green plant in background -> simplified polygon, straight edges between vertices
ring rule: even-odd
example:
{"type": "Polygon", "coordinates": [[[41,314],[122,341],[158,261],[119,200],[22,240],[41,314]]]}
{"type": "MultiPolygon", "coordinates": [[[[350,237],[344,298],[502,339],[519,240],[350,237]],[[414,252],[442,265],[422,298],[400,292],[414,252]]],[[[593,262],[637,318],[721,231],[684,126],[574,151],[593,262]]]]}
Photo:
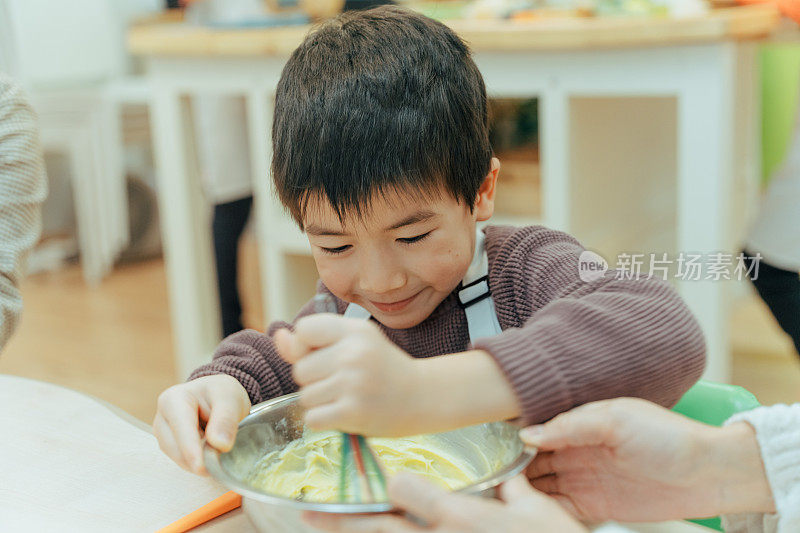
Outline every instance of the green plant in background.
{"type": "Polygon", "coordinates": [[[760,51],[762,92],[762,183],[766,183],[784,159],[793,133],[800,92],[800,45],[792,44],[770,44],[762,46],[760,51]]]}

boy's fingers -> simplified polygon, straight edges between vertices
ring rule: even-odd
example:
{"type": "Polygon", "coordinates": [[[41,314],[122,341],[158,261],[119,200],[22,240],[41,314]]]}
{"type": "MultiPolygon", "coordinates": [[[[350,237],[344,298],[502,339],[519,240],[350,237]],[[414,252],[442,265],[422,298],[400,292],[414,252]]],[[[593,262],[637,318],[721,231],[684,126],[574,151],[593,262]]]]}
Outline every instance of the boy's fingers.
{"type": "Polygon", "coordinates": [[[305,386],[326,378],[335,372],[339,366],[335,351],[324,348],[315,351],[295,362],[292,371],[293,377],[296,383],[301,386],[305,386]]]}
{"type": "Polygon", "coordinates": [[[287,362],[291,364],[295,364],[310,352],[311,348],[297,337],[298,336],[287,329],[279,329],[272,337],[279,355],[287,362]]]}
{"type": "Polygon", "coordinates": [[[213,393],[210,399],[211,407],[209,419],[205,431],[206,440],[211,446],[222,452],[227,452],[232,448],[237,430],[239,421],[247,414],[247,409],[238,397],[234,397],[220,393],[213,393]]]}
{"type": "Polygon", "coordinates": [[[172,460],[184,469],[189,470],[188,466],[185,462],[169,427],[159,413],[157,413],[153,423],[153,434],[157,439],[160,449],[172,460]]]}
{"type": "Polygon", "coordinates": [[[335,402],[341,396],[343,388],[336,377],[331,377],[324,380],[313,383],[311,385],[305,386],[301,389],[299,402],[304,408],[309,409],[335,402]]]}
{"type": "Polygon", "coordinates": [[[175,398],[164,404],[160,411],[174,438],[181,455],[189,470],[193,472],[200,473],[204,471],[204,467],[199,430],[198,403],[192,395],[184,395],[181,399],[175,398]]]}
{"type": "Polygon", "coordinates": [[[298,320],[295,326],[295,336],[312,349],[324,347],[337,342],[346,336],[354,332],[363,330],[369,327],[369,323],[360,319],[348,318],[338,315],[324,313],[307,316],[298,320]]]}
{"type": "Polygon", "coordinates": [[[311,430],[320,431],[334,429],[347,432],[362,433],[352,427],[352,421],[347,419],[347,415],[349,411],[344,404],[340,401],[339,402],[331,403],[312,408],[307,411],[305,415],[305,423],[311,430]]]}
{"type": "Polygon", "coordinates": [[[544,424],[523,429],[519,432],[520,437],[526,444],[538,447],[543,450],[557,450],[570,447],[591,446],[606,444],[613,444],[615,423],[607,409],[590,407],[586,405],[561,414],[544,424]]]}

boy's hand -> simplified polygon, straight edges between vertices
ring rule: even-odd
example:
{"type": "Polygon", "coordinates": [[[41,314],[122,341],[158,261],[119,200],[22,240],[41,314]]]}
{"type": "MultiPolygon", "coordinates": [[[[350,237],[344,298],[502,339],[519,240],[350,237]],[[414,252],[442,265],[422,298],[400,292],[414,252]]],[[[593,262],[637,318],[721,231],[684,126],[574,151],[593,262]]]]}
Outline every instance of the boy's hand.
{"type": "Polygon", "coordinates": [[[161,450],[183,468],[196,474],[207,475],[203,461],[201,440],[204,434],[208,443],[221,452],[229,451],[233,445],[239,421],[248,414],[251,406],[247,392],[237,380],[229,375],[219,374],[200,378],[168,388],[158,397],[158,408],[153,424],[153,431],[159,443],[161,450]]]}
{"type": "Polygon", "coordinates": [[[373,516],[348,516],[325,513],[307,513],[303,518],[313,526],[330,532],[382,532],[407,533],[425,531],[444,533],[468,532],[473,533],[491,533],[499,531],[512,533],[537,532],[581,533],[588,531],[553,500],[533,489],[523,476],[517,476],[500,486],[501,501],[448,492],[420,478],[406,474],[399,474],[390,480],[388,489],[390,498],[394,505],[423,520],[430,525],[422,527],[404,518],[388,514],[373,516]]]}
{"type": "Polygon", "coordinates": [[[392,342],[371,322],[329,314],[317,314],[300,319],[295,326],[295,331],[281,330],[274,335],[275,344],[282,358],[293,365],[293,378],[301,388],[300,402],[307,410],[305,423],[315,430],[333,429],[372,436],[398,436],[418,433],[420,414],[418,396],[423,396],[417,362],[392,342]]]}

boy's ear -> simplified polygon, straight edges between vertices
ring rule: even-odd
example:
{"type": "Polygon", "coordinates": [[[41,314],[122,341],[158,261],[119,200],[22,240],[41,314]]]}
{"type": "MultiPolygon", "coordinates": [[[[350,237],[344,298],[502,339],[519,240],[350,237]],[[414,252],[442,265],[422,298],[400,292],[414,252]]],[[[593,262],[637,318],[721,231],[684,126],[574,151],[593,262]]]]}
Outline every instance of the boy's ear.
{"type": "Polygon", "coordinates": [[[498,158],[494,157],[491,160],[491,164],[489,172],[484,179],[479,189],[474,210],[477,221],[484,221],[489,219],[493,214],[497,180],[500,168],[500,163],[498,158]]]}

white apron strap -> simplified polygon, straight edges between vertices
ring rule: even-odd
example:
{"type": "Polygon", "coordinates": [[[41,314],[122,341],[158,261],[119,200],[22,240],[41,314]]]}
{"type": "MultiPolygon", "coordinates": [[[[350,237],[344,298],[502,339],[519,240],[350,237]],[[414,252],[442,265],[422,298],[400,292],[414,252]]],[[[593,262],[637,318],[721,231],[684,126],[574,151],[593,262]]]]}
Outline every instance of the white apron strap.
{"type": "Polygon", "coordinates": [[[368,310],[357,304],[350,303],[345,310],[344,316],[350,318],[355,318],[368,320],[371,316],[368,310]]]}
{"type": "Polygon", "coordinates": [[[472,343],[481,338],[496,336],[502,331],[498,321],[494,304],[488,284],[488,259],[485,249],[485,234],[477,229],[475,248],[473,259],[458,291],[458,298],[461,306],[465,311],[468,324],[470,339],[472,343]]]}

